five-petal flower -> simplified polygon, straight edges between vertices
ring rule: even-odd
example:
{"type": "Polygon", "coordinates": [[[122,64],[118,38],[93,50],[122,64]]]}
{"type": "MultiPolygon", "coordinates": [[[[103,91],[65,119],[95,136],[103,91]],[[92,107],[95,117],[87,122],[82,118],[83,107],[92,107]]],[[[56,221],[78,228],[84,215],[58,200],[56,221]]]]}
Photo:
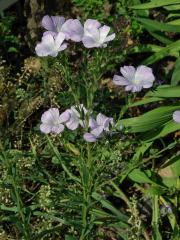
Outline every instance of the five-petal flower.
{"type": "Polygon", "coordinates": [[[85,47],[87,48],[91,48],[96,47],[96,48],[101,47],[106,47],[108,42],[114,39],[115,38],[115,34],[114,33],[108,36],[108,35],[110,31],[110,27],[109,27],[105,25],[101,27],[101,25],[97,20],[89,19],[84,23],[84,35],[82,39],[82,41],[85,47]]]}
{"type": "Polygon", "coordinates": [[[153,74],[152,69],[146,66],[143,65],[139,66],[138,66],[136,70],[133,66],[125,66],[120,68],[120,71],[123,76],[115,75],[114,74],[113,81],[115,85],[126,86],[125,89],[127,91],[138,92],[142,90],[142,88],[148,88],[152,87],[155,78],[153,74]]]}
{"type": "Polygon", "coordinates": [[[64,130],[64,125],[61,123],[64,123],[68,121],[70,117],[70,116],[69,112],[66,111],[61,114],[60,116],[59,111],[57,108],[50,108],[48,111],[44,112],[41,118],[41,122],[40,129],[42,132],[47,134],[52,132],[53,133],[59,134],[60,133],[64,130]]]}
{"type": "Polygon", "coordinates": [[[113,125],[113,119],[107,117],[101,113],[99,113],[96,118],[96,120],[95,120],[92,118],[90,118],[89,122],[89,126],[91,130],[90,133],[85,133],[84,135],[84,139],[88,142],[94,142],[101,136],[103,132],[108,132],[110,124],[113,125]]]}
{"type": "Polygon", "coordinates": [[[62,42],[65,40],[65,34],[61,32],[56,35],[57,36],[53,36],[50,34],[48,34],[42,37],[42,39],[41,43],[38,43],[35,49],[37,55],[40,56],[51,56],[56,57],[60,51],[62,51],[67,48],[67,44],[62,42]]]}

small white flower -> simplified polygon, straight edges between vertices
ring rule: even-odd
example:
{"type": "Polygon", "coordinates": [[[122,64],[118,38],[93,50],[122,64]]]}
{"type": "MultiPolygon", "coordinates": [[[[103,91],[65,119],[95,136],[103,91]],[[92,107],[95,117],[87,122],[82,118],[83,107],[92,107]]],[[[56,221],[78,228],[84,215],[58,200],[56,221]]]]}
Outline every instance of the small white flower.
{"type": "Polygon", "coordinates": [[[115,75],[114,75],[113,79],[113,83],[116,85],[122,86],[126,86],[125,89],[127,91],[138,92],[142,90],[142,88],[148,88],[152,87],[155,78],[153,74],[152,69],[146,66],[142,65],[136,68],[138,69],[136,69],[132,66],[125,66],[120,68],[120,71],[123,76],[115,75]]]}
{"type": "Polygon", "coordinates": [[[64,130],[64,125],[61,123],[64,123],[68,121],[70,117],[70,114],[66,111],[61,114],[60,116],[59,111],[57,108],[50,108],[50,109],[42,114],[41,120],[42,124],[40,125],[40,129],[42,132],[47,134],[52,132],[53,133],[59,134],[60,133],[64,130]]]}

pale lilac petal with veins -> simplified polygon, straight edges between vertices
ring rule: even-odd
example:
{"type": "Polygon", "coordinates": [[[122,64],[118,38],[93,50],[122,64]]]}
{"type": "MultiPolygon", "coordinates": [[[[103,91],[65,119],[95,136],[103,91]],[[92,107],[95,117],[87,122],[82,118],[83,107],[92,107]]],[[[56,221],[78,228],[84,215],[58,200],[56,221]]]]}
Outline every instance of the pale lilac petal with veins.
{"type": "Polygon", "coordinates": [[[84,31],[83,27],[81,23],[78,19],[70,19],[66,21],[63,25],[61,29],[62,32],[65,33],[67,41],[68,39],[69,41],[69,39],[75,42],[80,42],[82,39],[84,31]]]}
{"type": "Polygon", "coordinates": [[[136,68],[138,69],[136,69],[132,66],[125,66],[120,68],[120,71],[123,76],[115,75],[114,74],[113,81],[113,82],[115,85],[124,86],[126,91],[137,92],[141,91],[144,88],[148,88],[152,87],[155,78],[153,74],[152,69],[146,66],[142,65],[136,68]]]}
{"type": "Polygon", "coordinates": [[[47,15],[43,17],[42,22],[42,26],[47,30],[49,31],[47,32],[53,35],[58,34],[61,30],[62,26],[65,22],[65,18],[61,16],[49,16],[47,15]]]}
{"type": "Polygon", "coordinates": [[[89,133],[85,133],[83,136],[84,140],[88,142],[96,142],[97,139],[93,134],[89,133]]]}
{"type": "Polygon", "coordinates": [[[42,132],[47,134],[52,132],[53,133],[59,134],[60,133],[64,130],[64,125],[61,123],[64,123],[69,120],[70,116],[71,115],[67,112],[66,111],[60,115],[59,112],[60,111],[56,108],[50,108],[49,110],[42,114],[41,121],[40,129],[42,132]]]}
{"type": "Polygon", "coordinates": [[[173,120],[178,123],[180,123],[180,110],[176,111],[173,113],[173,120]]]}

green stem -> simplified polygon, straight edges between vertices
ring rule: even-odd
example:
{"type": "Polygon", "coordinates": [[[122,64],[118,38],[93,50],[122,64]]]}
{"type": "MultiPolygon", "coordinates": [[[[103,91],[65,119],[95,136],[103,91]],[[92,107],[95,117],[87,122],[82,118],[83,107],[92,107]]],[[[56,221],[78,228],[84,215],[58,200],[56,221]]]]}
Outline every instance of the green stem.
{"type": "Polygon", "coordinates": [[[159,214],[158,199],[158,195],[155,195],[153,198],[153,205],[152,220],[152,225],[154,229],[156,231],[155,229],[158,229],[158,222],[159,214]]]}
{"type": "MultiPolygon", "coordinates": [[[[82,173],[83,192],[83,201],[82,214],[82,218],[83,228],[81,232],[80,240],[82,240],[86,239],[88,226],[89,224],[88,216],[89,214],[89,207],[91,203],[91,197],[93,182],[92,172],[93,164],[93,158],[92,158],[90,145],[91,144],[87,143],[87,148],[86,146],[87,154],[87,163],[86,161],[83,161],[82,165],[84,164],[86,168],[88,177],[87,183],[85,179],[84,178],[84,174],[82,173]]],[[[85,178],[87,177],[86,175],[85,178]]],[[[84,158],[82,159],[84,160],[84,158]]]]}
{"type": "Polygon", "coordinates": [[[70,178],[75,181],[79,183],[81,183],[80,179],[72,174],[63,162],[62,162],[60,153],[59,152],[57,148],[53,146],[53,144],[50,138],[48,137],[50,136],[46,136],[47,139],[49,144],[53,151],[55,155],[58,159],[60,162],[63,169],[70,178]]]}

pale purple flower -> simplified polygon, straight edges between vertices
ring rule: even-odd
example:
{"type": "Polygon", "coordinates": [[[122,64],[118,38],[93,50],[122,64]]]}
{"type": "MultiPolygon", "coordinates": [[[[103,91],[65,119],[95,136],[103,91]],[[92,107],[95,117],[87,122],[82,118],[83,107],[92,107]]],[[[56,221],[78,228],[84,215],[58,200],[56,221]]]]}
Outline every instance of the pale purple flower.
{"type": "Polygon", "coordinates": [[[125,66],[120,68],[120,71],[123,76],[115,75],[114,74],[113,81],[115,85],[123,86],[127,86],[125,88],[126,91],[137,92],[141,91],[143,87],[144,88],[148,88],[152,87],[155,78],[153,74],[152,69],[146,66],[142,65],[140,66],[138,66],[136,70],[133,66],[125,66]]]}
{"type": "Polygon", "coordinates": [[[37,45],[35,49],[37,55],[40,56],[51,56],[56,57],[60,51],[62,51],[67,48],[67,44],[62,42],[65,40],[65,34],[60,32],[55,36],[54,37],[50,34],[48,34],[42,37],[42,41],[39,43],[37,45]]]}
{"type": "Polygon", "coordinates": [[[109,128],[110,124],[113,125],[113,119],[107,117],[101,113],[99,113],[96,118],[96,120],[92,118],[90,118],[89,122],[89,126],[91,130],[90,133],[85,133],[83,137],[88,142],[94,142],[99,138],[102,136],[103,132],[109,132],[109,128]]]}
{"type": "Polygon", "coordinates": [[[88,111],[87,110],[84,106],[85,105],[81,104],[79,105],[73,106],[69,109],[66,111],[70,114],[70,118],[69,119],[66,123],[67,128],[71,129],[69,130],[74,130],[78,128],[79,125],[83,127],[85,126],[85,120],[84,118],[88,111]],[[83,119],[82,117],[83,114],[83,119]]]}
{"type": "Polygon", "coordinates": [[[180,110],[176,111],[173,113],[173,120],[178,123],[180,123],[180,110]]]}
{"type": "Polygon", "coordinates": [[[64,125],[61,123],[65,123],[69,120],[70,116],[69,112],[66,111],[61,114],[60,114],[58,109],[56,108],[50,108],[50,109],[42,114],[41,121],[40,129],[42,132],[47,134],[52,132],[53,133],[59,134],[60,133],[64,130],[64,125]]]}
{"type": "Polygon", "coordinates": [[[84,23],[84,35],[82,39],[82,41],[85,47],[87,48],[102,47],[106,47],[108,42],[114,39],[115,38],[115,34],[114,33],[108,36],[108,35],[110,31],[110,27],[106,26],[107,25],[101,26],[101,25],[97,20],[89,19],[84,23]]]}

